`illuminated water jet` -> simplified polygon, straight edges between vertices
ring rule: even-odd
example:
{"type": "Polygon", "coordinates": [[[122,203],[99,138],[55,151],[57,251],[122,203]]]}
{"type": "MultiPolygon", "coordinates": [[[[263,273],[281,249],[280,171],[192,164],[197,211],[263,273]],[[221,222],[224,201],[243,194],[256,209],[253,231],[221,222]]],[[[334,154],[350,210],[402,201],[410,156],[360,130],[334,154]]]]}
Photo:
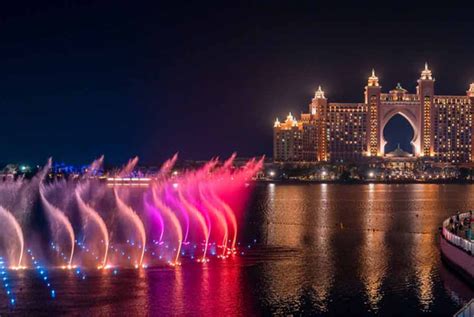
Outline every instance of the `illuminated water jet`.
{"type": "Polygon", "coordinates": [[[158,209],[153,205],[149,203],[147,197],[148,197],[148,193],[146,193],[143,198],[144,204],[146,210],[149,211],[151,210],[152,216],[154,216],[157,218],[160,225],[160,232],[158,242],[160,244],[162,244],[163,240],[164,230],[165,224],[162,216],[158,209]]]}
{"type": "Polygon", "coordinates": [[[225,257],[226,253],[228,236],[228,226],[224,215],[218,210],[215,207],[208,199],[205,194],[203,189],[201,185],[199,188],[200,197],[204,204],[207,209],[211,211],[211,212],[218,220],[220,224],[223,231],[222,244],[223,251],[221,256],[225,257]]]}
{"type": "Polygon", "coordinates": [[[195,216],[197,220],[201,227],[204,237],[204,247],[203,254],[201,260],[204,261],[206,260],[207,249],[208,247],[210,235],[210,230],[208,226],[207,225],[206,220],[202,215],[199,210],[198,210],[191,204],[190,204],[184,196],[181,190],[178,190],[178,192],[179,198],[186,209],[191,212],[191,214],[195,216]]]}
{"type": "Polygon", "coordinates": [[[97,159],[91,163],[92,164],[88,167],[86,172],[84,176],[89,177],[90,177],[96,174],[97,172],[102,166],[104,159],[104,155],[103,155],[97,159]]]}
{"type": "MultiPolygon", "coordinates": [[[[75,239],[74,231],[70,222],[63,212],[51,204],[46,198],[44,193],[45,189],[44,185],[40,185],[40,191],[39,189],[41,200],[46,211],[49,217],[50,223],[55,223],[57,228],[59,223],[64,227],[67,232],[69,237],[70,249],[70,254],[68,264],[70,266],[72,265],[73,255],[74,255],[75,239]]],[[[57,230],[54,231],[57,233],[57,230]]]]}
{"type": "Polygon", "coordinates": [[[107,258],[109,246],[109,236],[108,231],[106,225],[104,221],[96,211],[83,201],[81,196],[83,189],[83,185],[79,185],[76,189],[75,194],[80,210],[84,213],[85,218],[87,219],[85,223],[87,226],[87,220],[91,220],[95,222],[99,228],[105,245],[104,249],[104,253],[102,263],[102,267],[105,267],[107,262],[107,258]]]}
{"type": "MultiPolygon", "coordinates": [[[[166,161],[156,174],[143,176],[136,169],[138,158],[133,158],[120,170],[116,170],[104,177],[98,175],[103,162],[103,157],[96,159],[80,178],[56,180],[51,176],[47,177],[52,164],[51,160],[31,179],[0,181],[0,226],[5,224],[12,233],[2,230],[2,237],[7,246],[7,254],[0,254],[18,269],[31,264],[22,257],[27,243],[30,256],[41,256],[41,263],[54,263],[50,256],[59,256],[65,261],[56,265],[60,268],[80,270],[92,267],[102,269],[117,268],[123,265],[141,268],[167,263],[173,266],[180,264],[181,257],[207,264],[213,256],[224,258],[236,253],[236,243],[238,231],[238,221],[249,192],[249,183],[257,171],[261,168],[262,160],[251,160],[241,167],[234,167],[234,154],[221,164],[216,157],[199,168],[183,171],[173,171],[177,155],[166,161]],[[41,237],[47,233],[31,224],[30,216],[39,217],[50,224],[46,239],[41,237]],[[107,183],[101,180],[116,179],[118,175],[127,181],[107,183]],[[45,252],[46,241],[55,252],[45,252]],[[44,212],[34,213],[37,204],[44,212]],[[146,186],[133,187],[138,184],[146,186]]],[[[35,258],[32,263],[40,261],[35,258]]],[[[86,277],[79,273],[78,277],[86,277]]]]}
{"type": "MultiPolygon", "coordinates": [[[[0,218],[2,218],[5,220],[1,223],[4,224],[9,224],[11,228],[13,228],[15,234],[18,241],[17,242],[17,246],[18,260],[14,262],[17,263],[17,267],[21,267],[23,254],[24,250],[24,239],[22,230],[19,224],[15,218],[11,213],[1,206],[0,207],[0,218]]],[[[7,231],[4,229],[2,229],[2,233],[4,233],[7,231]]]]}
{"type": "Polygon", "coordinates": [[[134,210],[125,204],[120,198],[116,188],[114,188],[114,193],[117,205],[119,210],[125,217],[129,218],[134,225],[139,234],[141,241],[142,250],[139,262],[140,267],[143,262],[144,253],[146,242],[146,234],[145,229],[143,223],[139,217],[134,210]]]}
{"type": "Polygon", "coordinates": [[[178,260],[179,257],[182,244],[183,238],[182,228],[177,217],[176,216],[158,197],[157,192],[159,190],[156,185],[152,185],[152,194],[153,200],[156,206],[169,218],[175,229],[178,239],[177,243],[178,243],[175,260],[173,264],[175,265],[179,263],[178,260]]]}
{"type": "Polygon", "coordinates": [[[233,238],[232,236],[231,252],[235,252],[237,237],[237,220],[234,213],[230,207],[229,205],[224,202],[212,191],[210,192],[215,202],[221,206],[221,210],[223,210],[225,215],[228,219],[230,222],[232,226],[233,238]]]}
{"type": "Polygon", "coordinates": [[[165,195],[167,202],[171,203],[179,209],[185,221],[185,232],[184,237],[183,244],[189,244],[188,238],[190,227],[190,221],[189,216],[187,210],[177,203],[177,201],[173,194],[171,194],[169,187],[168,185],[166,188],[165,186],[165,195]]]}

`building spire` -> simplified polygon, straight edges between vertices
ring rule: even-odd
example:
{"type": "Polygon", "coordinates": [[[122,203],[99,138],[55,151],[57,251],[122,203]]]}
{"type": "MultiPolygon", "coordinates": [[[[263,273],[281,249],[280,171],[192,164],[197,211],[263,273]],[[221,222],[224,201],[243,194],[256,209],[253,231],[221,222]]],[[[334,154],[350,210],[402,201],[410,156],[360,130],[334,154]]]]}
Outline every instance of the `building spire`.
{"type": "Polygon", "coordinates": [[[298,122],[294,116],[293,116],[291,112],[290,111],[286,119],[285,124],[285,125],[294,126],[292,127],[298,126],[298,122]]]}
{"type": "Polygon", "coordinates": [[[473,96],[474,98],[474,83],[471,83],[470,86],[469,90],[467,92],[468,96],[472,98],[473,96]]]}
{"type": "Polygon", "coordinates": [[[372,72],[370,77],[368,79],[368,86],[379,86],[378,77],[376,76],[374,68],[372,68],[372,72]]]}
{"type": "Polygon", "coordinates": [[[421,79],[424,80],[433,80],[432,76],[432,72],[431,71],[428,67],[428,64],[429,63],[425,62],[425,67],[423,71],[421,73],[421,79]]]}
{"type": "Polygon", "coordinates": [[[325,99],[324,91],[322,89],[320,84],[318,87],[318,89],[315,94],[315,99],[325,99]]]}
{"type": "Polygon", "coordinates": [[[277,117],[274,124],[274,127],[280,127],[280,125],[281,125],[279,120],[278,117],[277,117]]]}

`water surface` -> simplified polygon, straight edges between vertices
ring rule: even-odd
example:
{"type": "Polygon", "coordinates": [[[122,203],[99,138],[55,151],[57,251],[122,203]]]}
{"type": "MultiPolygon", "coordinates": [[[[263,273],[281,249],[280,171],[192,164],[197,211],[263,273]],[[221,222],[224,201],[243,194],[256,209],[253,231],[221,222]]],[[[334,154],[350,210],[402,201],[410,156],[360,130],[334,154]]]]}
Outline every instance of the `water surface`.
{"type": "Polygon", "coordinates": [[[48,292],[32,270],[11,274],[13,289],[17,295],[18,305],[13,309],[8,308],[4,293],[0,293],[0,313],[111,315],[207,315],[286,315],[290,314],[333,315],[400,315],[411,316],[432,315],[449,316],[456,312],[466,301],[474,296],[474,291],[444,266],[440,259],[437,242],[439,226],[446,217],[459,210],[474,209],[474,185],[458,185],[414,184],[408,185],[339,185],[317,184],[308,185],[258,184],[241,225],[241,250],[244,254],[232,260],[222,261],[215,259],[205,266],[185,261],[179,268],[158,267],[145,270],[119,270],[116,275],[111,272],[89,271],[85,280],[78,279],[73,272],[50,271],[51,283],[55,286],[57,298],[50,301],[48,292]]]}

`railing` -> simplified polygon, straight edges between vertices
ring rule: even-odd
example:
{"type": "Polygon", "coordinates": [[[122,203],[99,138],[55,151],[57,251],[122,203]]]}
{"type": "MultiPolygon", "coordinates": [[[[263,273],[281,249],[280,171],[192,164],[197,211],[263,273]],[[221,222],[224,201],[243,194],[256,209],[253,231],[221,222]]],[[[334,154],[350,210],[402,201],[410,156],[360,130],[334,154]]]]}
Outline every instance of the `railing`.
{"type": "Polygon", "coordinates": [[[474,299],[472,299],[469,303],[464,306],[461,310],[454,315],[454,317],[469,317],[474,316],[474,299]]]}
{"type": "MultiPolygon", "coordinates": [[[[456,235],[453,233],[449,231],[448,226],[450,225],[449,220],[450,222],[450,217],[443,222],[442,233],[443,237],[448,241],[458,247],[462,249],[471,254],[471,256],[474,256],[474,244],[473,242],[456,235]]],[[[461,223],[465,218],[469,216],[469,213],[462,213],[464,214],[460,214],[460,219],[461,223]]]]}

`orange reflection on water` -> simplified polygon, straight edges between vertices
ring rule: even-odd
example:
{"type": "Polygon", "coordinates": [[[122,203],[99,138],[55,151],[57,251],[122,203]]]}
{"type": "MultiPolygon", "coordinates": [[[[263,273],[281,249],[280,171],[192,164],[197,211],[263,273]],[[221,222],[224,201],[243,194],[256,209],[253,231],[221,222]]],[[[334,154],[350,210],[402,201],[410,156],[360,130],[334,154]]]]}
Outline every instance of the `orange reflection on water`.
{"type": "Polygon", "coordinates": [[[272,303],[276,303],[275,314],[284,314],[288,307],[283,307],[280,311],[277,303],[289,303],[292,309],[298,310],[302,304],[301,300],[305,294],[305,289],[312,290],[310,294],[313,305],[317,306],[319,311],[327,311],[328,300],[334,279],[334,259],[331,244],[333,230],[329,227],[333,226],[327,202],[328,196],[328,185],[322,184],[317,186],[269,186],[269,206],[267,230],[267,244],[278,247],[274,256],[281,259],[277,261],[266,261],[263,270],[266,296],[272,303]]]}
{"type": "Polygon", "coordinates": [[[360,254],[361,260],[360,270],[361,280],[363,281],[367,299],[370,309],[376,311],[379,309],[379,303],[383,297],[382,286],[387,272],[388,256],[385,239],[386,239],[386,231],[391,229],[390,224],[391,218],[375,211],[381,209],[388,198],[387,192],[384,187],[380,185],[369,184],[366,193],[367,206],[364,217],[364,237],[362,242],[360,254]]]}
{"type": "Polygon", "coordinates": [[[414,218],[418,231],[414,235],[414,251],[416,258],[414,265],[415,274],[417,281],[419,301],[424,311],[429,311],[430,306],[434,300],[433,287],[433,281],[434,259],[440,258],[433,242],[435,238],[434,233],[431,229],[433,226],[434,217],[431,216],[432,209],[425,207],[439,200],[438,192],[439,185],[431,185],[427,186],[419,185],[416,187],[420,200],[424,202],[424,206],[420,208],[414,218]]]}

